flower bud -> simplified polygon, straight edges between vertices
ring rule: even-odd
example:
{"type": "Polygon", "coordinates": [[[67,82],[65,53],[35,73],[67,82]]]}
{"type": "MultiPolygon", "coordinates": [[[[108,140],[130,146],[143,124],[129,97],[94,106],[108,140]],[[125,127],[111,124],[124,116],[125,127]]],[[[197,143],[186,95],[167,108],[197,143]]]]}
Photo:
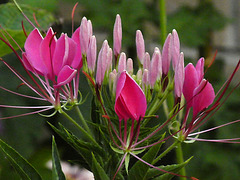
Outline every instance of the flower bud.
{"type": "Polygon", "coordinates": [[[175,68],[178,63],[180,51],[180,43],[177,31],[174,29],[173,28],[172,35],[172,47],[171,49],[172,53],[171,51],[172,55],[172,66],[175,71],[175,68]]]}
{"type": "Polygon", "coordinates": [[[118,72],[121,73],[125,70],[126,70],[126,55],[123,51],[120,55],[119,60],[118,68],[118,72]]]}
{"type": "Polygon", "coordinates": [[[115,112],[116,112],[118,116],[120,121],[123,119],[125,121],[129,119],[136,120],[142,120],[145,115],[145,114],[147,107],[146,97],[145,97],[144,93],[137,83],[136,83],[126,71],[123,71],[120,76],[117,82],[116,95],[115,108],[115,112]]]}
{"type": "Polygon", "coordinates": [[[121,19],[119,14],[117,14],[114,26],[113,34],[113,38],[114,54],[116,58],[120,53],[121,48],[122,34],[122,30],[121,19]]]}
{"type": "Polygon", "coordinates": [[[167,39],[165,41],[162,52],[162,71],[164,75],[167,75],[169,70],[171,59],[171,40],[172,36],[170,33],[167,37],[167,39]]]}
{"type": "Polygon", "coordinates": [[[142,65],[143,63],[143,62],[145,54],[145,46],[143,36],[140,30],[137,30],[136,33],[136,42],[137,56],[139,60],[141,63],[142,65]]]}
{"type": "Polygon", "coordinates": [[[92,36],[90,40],[89,47],[87,53],[87,62],[89,70],[93,72],[95,69],[96,59],[97,47],[96,40],[95,36],[92,36]]]}
{"type": "Polygon", "coordinates": [[[162,73],[162,60],[160,52],[161,51],[157,48],[155,48],[155,50],[153,54],[151,63],[150,68],[149,76],[149,80],[151,88],[154,88],[154,86],[157,80],[161,77],[162,73]]]}
{"type": "Polygon", "coordinates": [[[127,71],[131,76],[133,73],[133,60],[130,58],[128,58],[127,61],[127,71]]]}

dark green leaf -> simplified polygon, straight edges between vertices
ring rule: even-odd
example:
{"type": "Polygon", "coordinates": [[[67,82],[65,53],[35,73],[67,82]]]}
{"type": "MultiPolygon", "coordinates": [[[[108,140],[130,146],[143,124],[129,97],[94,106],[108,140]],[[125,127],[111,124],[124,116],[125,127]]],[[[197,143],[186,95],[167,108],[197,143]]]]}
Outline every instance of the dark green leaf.
{"type": "MultiPolygon", "coordinates": [[[[154,180],[168,180],[172,179],[175,175],[168,173],[166,173],[162,171],[160,171],[156,169],[151,168],[148,172],[146,178],[147,179],[153,179],[154,177],[154,180]]],[[[190,158],[183,163],[181,164],[176,164],[164,166],[159,166],[158,168],[163,170],[166,171],[171,172],[176,174],[177,173],[184,167],[187,165],[192,158],[192,157],[190,158]]]]}
{"type": "Polygon", "coordinates": [[[57,148],[54,137],[53,135],[52,142],[52,179],[55,180],[65,180],[65,177],[63,172],[62,172],[59,156],[57,148]]]}
{"type": "MultiPolygon", "coordinates": [[[[92,157],[91,153],[93,152],[97,154],[98,154],[103,157],[105,156],[105,152],[101,149],[96,146],[92,145],[92,144],[80,139],[75,136],[63,126],[64,125],[59,124],[60,128],[58,129],[49,123],[49,124],[58,135],[60,136],[69,144],[81,155],[89,166],[91,166],[92,162],[92,157]]],[[[86,166],[85,168],[87,168],[86,166]]]]}
{"type": "MultiPolygon", "coordinates": [[[[132,180],[144,179],[150,167],[142,162],[141,161],[137,161],[134,165],[129,172],[129,179],[132,180]]],[[[160,143],[150,148],[146,154],[141,158],[151,164],[154,159],[157,155],[159,151],[162,144],[163,143],[160,143]]],[[[161,137],[164,138],[164,135],[161,137]]]]}
{"type": "Polygon", "coordinates": [[[92,169],[94,176],[95,179],[98,180],[109,180],[109,178],[104,170],[97,161],[93,153],[92,154],[92,169]]]}
{"type": "Polygon", "coordinates": [[[32,167],[30,163],[25,159],[17,152],[11,147],[3,141],[1,139],[0,141],[0,147],[4,154],[10,162],[11,164],[17,172],[21,177],[24,180],[30,180],[34,179],[35,180],[39,180],[43,179],[41,177],[36,170],[32,167]]]}

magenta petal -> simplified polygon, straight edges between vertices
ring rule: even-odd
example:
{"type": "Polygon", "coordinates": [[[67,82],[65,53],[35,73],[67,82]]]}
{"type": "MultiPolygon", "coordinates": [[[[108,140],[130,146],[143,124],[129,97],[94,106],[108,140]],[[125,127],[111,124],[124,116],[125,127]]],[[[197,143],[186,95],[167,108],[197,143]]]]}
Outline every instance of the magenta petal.
{"type": "Polygon", "coordinates": [[[69,51],[68,49],[68,56],[66,60],[66,62],[64,62],[64,65],[69,65],[71,66],[75,57],[77,50],[77,45],[74,41],[74,40],[68,37],[67,38],[69,51]]]}
{"type": "Polygon", "coordinates": [[[53,67],[54,73],[57,77],[59,73],[64,65],[64,64],[66,61],[68,57],[69,50],[69,46],[67,36],[64,34],[62,34],[60,38],[57,40],[56,47],[54,53],[52,63],[53,61],[53,67]]]}
{"type": "Polygon", "coordinates": [[[130,118],[135,120],[139,120],[144,117],[147,107],[146,97],[145,96],[142,90],[139,86],[126,72],[127,71],[123,71],[120,76],[117,83],[116,95],[115,110],[120,119],[123,118],[126,120],[130,118]]]}
{"type": "MultiPolygon", "coordinates": [[[[27,58],[27,56],[25,52],[23,52],[22,55],[22,61],[26,69],[30,71],[34,72],[34,70],[32,66],[29,62],[27,58]]],[[[38,72],[37,72],[35,73],[40,73],[38,72]]]]}
{"type": "Polygon", "coordinates": [[[43,62],[46,68],[45,75],[47,75],[49,79],[53,80],[54,77],[52,69],[52,62],[53,53],[55,49],[57,39],[56,38],[52,29],[53,28],[49,28],[48,32],[47,32],[46,36],[43,40],[40,45],[40,54],[43,62]]]}
{"type": "Polygon", "coordinates": [[[67,65],[63,67],[59,73],[58,77],[57,78],[57,85],[55,87],[57,88],[61,86],[65,85],[71,82],[74,77],[76,76],[77,70],[71,68],[71,67],[67,65]]]}
{"type": "Polygon", "coordinates": [[[198,75],[196,70],[192,63],[188,64],[185,68],[185,75],[183,87],[183,94],[185,98],[187,103],[187,106],[189,109],[192,105],[193,101],[192,97],[193,99],[193,93],[194,89],[198,86],[198,75]]]}
{"type": "Polygon", "coordinates": [[[76,29],[72,36],[72,38],[77,45],[77,49],[75,57],[71,65],[74,69],[80,69],[82,66],[82,56],[80,42],[80,27],[76,29]]]}
{"type": "Polygon", "coordinates": [[[198,76],[198,82],[199,84],[202,80],[204,76],[204,58],[200,58],[197,63],[196,65],[196,69],[198,76]]]}
{"type": "Polygon", "coordinates": [[[34,69],[35,69],[42,74],[45,74],[46,69],[44,63],[43,64],[40,55],[40,45],[43,39],[43,38],[40,33],[38,29],[34,29],[29,35],[27,39],[26,40],[24,47],[26,52],[27,59],[34,69]]]}
{"type": "Polygon", "coordinates": [[[212,86],[207,80],[203,79],[199,85],[194,91],[193,96],[194,94],[193,103],[193,118],[195,118],[199,112],[200,112],[206,108],[213,103],[214,99],[215,99],[215,95],[214,90],[212,86]]]}

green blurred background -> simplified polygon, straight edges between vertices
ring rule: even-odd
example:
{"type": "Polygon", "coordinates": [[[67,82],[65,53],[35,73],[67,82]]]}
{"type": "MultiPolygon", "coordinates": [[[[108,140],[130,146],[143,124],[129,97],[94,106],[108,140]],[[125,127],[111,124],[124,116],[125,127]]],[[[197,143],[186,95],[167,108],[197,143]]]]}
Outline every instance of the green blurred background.
{"type": "MultiPolygon", "coordinates": [[[[240,11],[240,3],[236,0],[226,1],[228,0],[181,0],[177,1],[169,0],[166,3],[168,32],[171,32],[173,28],[177,30],[180,38],[181,45],[181,49],[185,54],[185,65],[189,62],[195,63],[203,55],[206,59],[206,65],[212,60],[215,50],[219,50],[216,60],[213,65],[208,71],[206,75],[208,80],[213,83],[216,93],[227,78],[240,57],[240,37],[238,33],[240,29],[240,11]]],[[[161,30],[159,27],[159,2],[154,0],[52,0],[18,0],[18,2],[31,20],[33,20],[32,14],[35,13],[42,30],[52,26],[57,33],[66,32],[71,35],[71,11],[75,3],[79,2],[75,14],[75,28],[79,26],[82,17],[85,16],[92,21],[93,27],[93,33],[97,36],[98,49],[105,38],[111,46],[112,42],[112,34],[113,26],[116,14],[121,14],[123,29],[123,49],[129,57],[136,59],[135,40],[135,33],[138,28],[143,32],[147,51],[152,52],[155,46],[160,47],[160,38],[161,30]]],[[[45,179],[51,179],[51,172],[46,168],[45,164],[51,157],[51,135],[54,134],[46,122],[57,124],[59,121],[70,128],[72,128],[70,124],[65,123],[63,119],[56,115],[50,119],[35,115],[28,116],[9,119],[0,121],[0,137],[12,146],[26,158],[38,169],[45,179]]],[[[188,176],[189,175],[206,180],[238,180],[240,176],[240,158],[239,153],[240,147],[236,144],[222,144],[202,142],[196,142],[193,144],[186,144],[183,146],[186,159],[193,155],[195,156],[187,167],[188,176]]],[[[27,32],[31,31],[31,27],[24,19],[15,6],[8,4],[7,0],[1,0],[0,9],[0,24],[9,31],[22,47],[25,39],[21,29],[21,22],[23,19],[27,32]]],[[[228,100],[203,128],[213,127],[227,122],[235,120],[240,117],[240,90],[239,88],[233,92],[228,100]]],[[[26,87],[17,87],[21,83],[1,62],[0,67],[0,85],[14,91],[23,92],[26,94],[34,94],[26,87]]],[[[236,124],[203,135],[202,138],[218,139],[221,138],[240,137],[240,125],[236,124]]],[[[0,93],[0,104],[17,105],[41,105],[41,102],[16,96],[1,90],[0,93]]],[[[23,69],[19,69],[18,61],[6,45],[0,42],[0,56],[21,73],[25,73],[23,69]]],[[[18,179],[18,178],[9,164],[0,153],[0,179],[18,179]]],[[[59,137],[55,137],[63,160],[81,158],[70,148],[66,148],[66,144],[59,137]]],[[[0,116],[5,117],[20,114],[24,112],[28,112],[31,110],[21,110],[0,108],[0,116]]],[[[85,98],[89,90],[85,79],[82,74],[80,85],[80,90],[85,98]]],[[[84,105],[80,106],[85,116],[89,118],[90,110],[90,96],[84,105]]],[[[163,159],[163,163],[170,163],[174,162],[174,155],[167,158],[163,159]]],[[[239,73],[234,80],[239,82],[239,73]]]]}

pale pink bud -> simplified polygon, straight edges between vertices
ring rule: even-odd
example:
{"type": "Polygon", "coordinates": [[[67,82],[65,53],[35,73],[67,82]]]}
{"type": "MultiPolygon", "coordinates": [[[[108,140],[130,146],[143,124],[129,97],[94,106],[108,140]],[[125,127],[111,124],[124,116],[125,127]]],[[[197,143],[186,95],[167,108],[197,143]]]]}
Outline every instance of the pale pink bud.
{"type": "Polygon", "coordinates": [[[143,73],[141,69],[139,69],[137,73],[137,75],[136,75],[138,80],[142,80],[143,73]]]}
{"type": "Polygon", "coordinates": [[[130,58],[128,58],[127,61],[127,71],[131,76],[133,73],[133,60],[130,58]]]}
{"type": "Polygon", "coordinates": [[[162,70],[164,75],[167,75],[169,70],[171,59],[171,40],[172,36],[170,33],[167,37],[167,39],[165,41],[162,52],[162,70]]]}
{"type": "Polygon", "coordinates": [[[147,69],[144,69],[142,80],[142,84],[144,89],[146,85],[147,87],[148,83],[148,76],[149,78],[148,74],[149,74],[147,69]]]}
{"type": "Polygon", "coordinates": [[[112,69],[112,49],[108,46],[107,60],[107,69],[108,71],[112,69]]]}
{"type": "Polygon", "coordinates": [[[160,50],[156,47],[152,57],[151,66],[150,65],[149,79],[151,88],[153,88],[156,82],[162,75],[162,60],[160,52],[160,50]]]}
{"type": "Polygon", "coordinates": [[[143,62],[145,54],[145,46],[143,36],[140,30],[137,30],[136,33],[136,42],[137,56],[141,63],[142,65],[143,63],[143,62]]]}
{"type": "Polygon", "coordinates": [[[176,30],[174,29],[172,32],[172,49],[171,47],[172,53],[172,66],[175,71],[175,68],[178,63],[180,51],[180,43],[178,35],[176,30]]]}
{"type": "Polygon", "coordinates": [[[113,34],[113,38],[114,54],[116,58],[120,53],[121,48],[122,34],[122,30],[121,19],[119,14],[117,14],[114,26],[113,34]]]}
{"type": "Polygon", "coordinates": [[[126,70],[126,55],[123,51],[120,55],[119,59],[118,70],[119,73],[124,72],[122,71],[126,70]]]}
{"type": "Polygon", "coordinates": [[[106,39],[103,43],[103,44],[98,56],[97,68],[96,79],[96,83],[99,85],[101,85],[104,79],[105,74],[107,66],[107,62],[105,61],[107,61],[108,49],[108,43],[106,39]]]}
{"type": "Polygon", "coordinates": [[[175,68],[174,85],[174,87],[175,97],[180,98],[181,98],[181,97],[183,90],[183,86],[185,74],[184,67],[184,54],[182,53],[181,52],[179,58],[178,63],[175,68]]]}
{"type": "Polygon", "coordinates": [[[88,20],[88,34],[89,38],[91,38],[93,33],[91,20],[88,20]]]}
{"type": "Polygon", "coordinates": [[[96,55],[97,47],[96,40],[95,36],[92,36],[90,40],[89,47],[87,51],[87,60],[88,68],[92,71],[94,71],[96,62],[96,55]]]}
{"type": "Polygon", "coordinates": [[[143,69],[145,69],[149,70],[150,66],[150,56],[148,52],[146,52],[144,58],[143,65],[143,69]]]}
{"type": "Polygon", "coordinates": [[[81,22],[80,29],[80,42],[82,54],[85,54],[86,55],[88,47],[89,41],[89,28],[90,30],[86,17],[83,17],[81,22]]]}

